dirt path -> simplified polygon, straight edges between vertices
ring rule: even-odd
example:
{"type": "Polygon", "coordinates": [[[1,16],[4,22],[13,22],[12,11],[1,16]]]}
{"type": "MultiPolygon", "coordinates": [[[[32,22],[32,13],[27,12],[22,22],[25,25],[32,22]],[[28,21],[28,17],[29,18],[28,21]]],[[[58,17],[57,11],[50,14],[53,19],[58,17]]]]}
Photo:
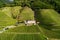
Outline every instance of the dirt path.
{"type": "Polygon", "coordinates": [[[7,28],[8,31],[8,29],[16,27],[17,26],[7,26],[1,30],[0,33],[2,33],[6,31],[7,28]]]}

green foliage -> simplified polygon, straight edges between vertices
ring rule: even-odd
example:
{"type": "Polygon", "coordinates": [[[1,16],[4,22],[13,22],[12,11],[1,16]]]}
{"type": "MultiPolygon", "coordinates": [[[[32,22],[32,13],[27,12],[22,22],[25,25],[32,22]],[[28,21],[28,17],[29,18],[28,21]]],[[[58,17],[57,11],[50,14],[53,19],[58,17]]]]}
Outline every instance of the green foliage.
{"type": "Polygon", "coordinates": [[[33,8],[31,9],[36,8],[34,9],[39,8],[40,10],[40,8],[44,9],[49,8],[50,9],[52,8],[55,9],[58,13],[60,9],[60,1],[58,0],[36,0],[38,1],[34,0],[33,1],[31,0],[14,0],[13,2],[9,2],[9,4],[7,0],[2,1],[4,0],[0,0],[0,7],[9,6],[21,6],[28,5],[26,6],[33,8]]]}
{"type": "Polygon", "coordinates": [[[10,10],[13,18],[16,19],[17,16],[19,15],[22,8],[21,6],[14,6],[16,7],[11,7],[11,10],[10,10]]]}
{"type": "Polygon", "coordinates": [[[52,5],[44,3],[45,2],[38,1],[34,1],[36,2],[31,3],[32,8],[36,8],[43,9],[50,8],[54,8],[52,5]]]}
{"type": "Polygon", "coordinates": [[[20,14],[19,20],[21,21],[28,20],[34,20],[34,11],[28,7],[24,7],[20,14]]]}

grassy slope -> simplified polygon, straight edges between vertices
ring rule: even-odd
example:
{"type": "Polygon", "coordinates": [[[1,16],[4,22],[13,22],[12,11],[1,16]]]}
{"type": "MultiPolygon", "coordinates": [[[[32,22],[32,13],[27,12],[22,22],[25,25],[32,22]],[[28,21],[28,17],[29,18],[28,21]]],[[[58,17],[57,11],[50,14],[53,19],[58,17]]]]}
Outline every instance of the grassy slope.
{"type": "Polygon", "coordinates": [[[19,18],[20,21],[29,20],[34,20],[34,11],[28,7],[24,7],[21,12],[20,15],[20,20],[19,18]]]}
{"type": "MultiPolygon", "coordinates": [[[[60,19],[58,18],[60,18],[59,14],[56,14],[58,13],[51,9],[42,9],[40,12],[41,17],[42,19],[42,23],[48,25],[54,23],[53,27],[55,25],[60,26],[60,19]]],[[[57,28],[59,28],[58,26],[57,28]]]]}
{"type": "Polygon", "coordinates": [[[0,27],[8,26],[11,25],[15,24],[16,20],[12,19],[9,15],[8,17],[4,12],[3,13],[1,9],[0,11],[0,27]]]}
{"type": "Polygon", "coordinates": [[[32,33],[36,32],[40,32],[39,28],[36,27],[38,26],[18,26],[20,27],[13,28],[8,30],[7,32],[14,32],[23,33],[27,32],[28,33],[32,32],[32,33]]]}
{"type": "Polygon", "coordinates": [[[18,15],[19,11],[21,8],[21,6],[17,6],[13,7],[5,7],[0,9],[0,29],[6,26],[13,25],[16,23],[16,20],[12,18],[12,17],[11,13],[15,13],[13,14],[14,16],[18,15]],[[13,10],[14,10],[14,11],[13,12],[13,10]]]}
{"type": "Polygon", "coordinates": [[[16,17],[20,12],[22,8],[21,6],[14,6],[16,7],[11,7],[11,13],[16,17]]]}
{"type": "Polygon", "coordinates": [[[15,34],[2,34],[4,33],[0,34],[0,40],[12,40],[15,34]]]}
{"type": "Polygon", "coordinates": [[[40,20],[42,24],[42,30],[45,35],[50,38],[60,38],[60,29],[59,31],[60,27],[60,18],[59,20],[60,17],[58,13],[52,9],[44,9],[40,10],[40,14],[39,12],[40,18],[38,18],[42,20],[40,20]],[[54,25],[50,25],[50,23],[54,23],[54,25]],[[56,30],[51,30],[53,29],[58,29],[56,30]],[[58,26],[53,26],[56,25],[58,26]],[[43,25],[44,24],[46,25],[43,25]]]}
{"type": "MultiPolygon", "coordinates": [[[[18,39],[18,40],[46,40],[45,37],[42,36],[42,34],[38,34],[38,31],[40,33],[40,30],[37,28],[37,26],[20,26],[20,27],[16,27],[16,28],[10,29],[7,31],[1,34],[0,34],[0,40],[17,40],[18,39]],[[15,33],[21,33],[22,32],[22,33],[37,33],[37,34],[23,34],[22,36],[21,34],[15,34],[15,33]],[[10,32],[13,32],[13,34],[10,34],[10,32]],[[7,34],[6,34],[7,33],[7,34]]],[[[30,8],[24,8],[24,10],[22,11],[22,14],[24,16],[25,19],[34,19],[34,14],[33,13],[34,13],[33,11],[32,12],[30,8]],[[30,10],[28,11],[28,9],[30,10]],[[28,16],[30,16],[28,17],[28,16]]],[[[12,21],[10,19],[13,19],[11,18],[10,13],[11,13],[11,8],[10,7],[8,8],[8,7],[4,8],[4,10],[2,11],[1,15],[6,15],[1,17],[2,18],[1,21],[4,17],[7,18],[6,20],[8,20],[9,19],[9,21],[12,21]],[[4,14],[2,14],[3,12],[4,14]],[[8,19],[7,17],[9,17],[8,19]],[[6,16],[8,16],[6,17],[6,16]],[[7,9],[6,9],[7,8],[7,9]],[[8,14],[9,13],[9,14],[8,14]],[[2,18],[3,17],[3,18],[2,18]]],[[[17,10],[19,10],[19,6],[18,9],[16,9],[15,13],[19,12],[17,10]]],[[[12,7],[12,9],[16,8],[16,7],[12,7]]],[[[12,10],[12,11],[14,11],[12,10]]],[[[14,22],[14,20],[13,21],[14,22]]],[[[4,23],[5,24],[5,22],[4,23]]],[[[11,23],[9,22],[9,23],[11,23]]],[[[13,12],[14,13],[14,12],[13,12]]],[[[14,15],[15,15],[15,14],[14,15]]],[[[4,19],[5,20],[5,19],[4,19]]]]}
{"type": "MultiPolygon", "coordinates": [[[[39,12],[40,14],[39,14],[39,17],[37,16],[41,22],[44,24],[46,24],[46,25],[42,25],[42,28],[43,30],[42,30],[45,35],[51,38],[60,38],[59,36],[60,36],[59,33],[60,33],[60,30],[57,31],[54,31],[54,30],[47,30],[52,28],[54,29],[55,28],[56,29],[56,28],[60,28],[59,26],[60,26],[60,19],[59,19],[60,17],[59,14],[57,14],[58,13],[51,9],[42,9],[42,10],[40,10],[40,12],[39,12]],[[49,26],[50,23],[55,23],[55,25],[58,25],[58,27],[57,26],[49,26]],[[47,27],[46,25],[48,25],[47,27]],[[55,34],[53,35],[53,34],[55,34]],[[45,28],[46,27],[46,28],[45,28]]],[[[29,28],[28,26],[21,26],[13,29],[9,29],[7,32],[31,32],[31,33],[34,33],[34,32],[39,32],[39,29],[37,28],[37,26],[30,26],[29,28]]],[[[3,11],[1,12],[1,10],[0,10],[0,16],[1,16],[0,20],[9,20],[7,21],[7,24],[6,24],[6,21],[4,22],[2,21],[3,24],[6,25],[9,24],[10,25],[9,23],[12,22],[12,19],[14,23],[14,20],[11,18],[10,14],[8,14],[8,13],[10,13],[10,9],[9,8],[7,8],[9,10],[9,12],[5,10],[5,11],[3,11]],[[4,14],[3,14],[4,13],[4,14]],[[7,14],[6,13],[7,13],[7,14]],[[3,16],[2,16],[3,15],[3,16]],[[5,17],[5,18],[4,18],[5,17]],[[3,19],[4,18],[4,19],[3,19]]],[[[43,37],[37,35],[36,37],[33,37],[33,36],[35,36],[35,35],[32,35],[32,36],[29,35],[23,35],[22,37],[21,35],[19,36],[18,34],[15,36],[14,34],[15,37],[14,37],[14,39],[16,38],[16,40],[17,40],[17,37],[16,36],[18,36],[18,39],[24,40],[25,39],[26,40],[26,38],[28,37],[28,39],[27,40],[29,40],[29,38],[30,38],[30,40],[32,40],[32,39],[35,40],[35,38],[38,40],[40,40],[41,39],[41,40],[43,40],[43,39],[45,40],[43,37]],[[43,39],[41,39],[42,37],[43,39]],[[26,37],[26,38],[23,37],[26,37]],[[31,38],[30,37],[31,37],[31,38]],[[33,37],[33,38],[32,38],[33,37]],[[22,38],[22,39],[21,38],[22,38]],[[24,38],[24,39],[23,39],[24,38]],[[40,38],[40,39],[39,39],[40,38]]],[[[1,40],[8,40],[9,39],[9,40],[12,40],[9,38],[10,37],[10,34],[8,34],[9,36],[6,36],[4,39],[2,38],[5,33],[1,35],[1,38],[0,38],[1,40]],[[8,38],[8,39],[7,38],[8,38]]],[[[27,9],[32,10],[28,8],[26,9],[25,7],[24,10],[21,12],[24,13],[22,15],[25,14],[24,17],[28,19],[28,16],[25,17],[26,14],[25,14],[25,12],[30,14],[29,15],[31,14],[29,13],[30,11],[26,11],[27,9]]],[[[32,15],[32,17],[31,16],[29,16],[31,18],[34,19],[34,16],[32,15]]],[[[19,9],[17,9],[18,11],[19,9]]],[[[40,34],[40,35],[42,35],[40,34]]],[[[17,12],[16,12],[17,13],[17,12]]],[[[33,13],[33,12],[32,12],[33,13]]],[[[0,22],[1,23],[1,22],[0,22]]],[[[7,34],[6,34],[7,35],[7,34]]],[[[13,34],[12,34],[13,35],[13,34]]],[[[13,39],[13,38],[12,39],[13,39]]]]}
{"type": "Polygon", "coordinates": [[[9,39],[9,40],[46,40],[46,38],[40,32],[39,28],[37,27],[37,25],[36,26],[20,26],[20,27],[16,27],[16,28],[10,29],[5,32],[4,33],[0,34],[0,38],[1,40],[8,40],[9,39]],[[18,34],[18,33],[36,33],[36,34],[18,34]],[[13,32],[13,34],[10,34],[11,32],[13,32]],[[40,34],[37,33],[39,32],[40,34]],[[17,33],[17,34],[16,34],[17,33]]]}
{"type": "Polygon", "coordinates": [[[0,40],[47,40],[40,34],[0,34],[0,40]]]}
{"type": "Polygon", "coordinates": [[[8,16],[11,17],[11,7],[4,7],[3,9],[2,7],[2,12],[8,16]]]}
{"type": "Polygon", "coordinates": [[[46,40],[43,38],[44,37],[40,35],[42,34],[38,35],[40,34],[34,34],[28,35],[30,34],[26,35],[18,35],[14,38],[17,38],[15,40],[19,39],[18,40],[20,39],[23,40],[46,40]]]}

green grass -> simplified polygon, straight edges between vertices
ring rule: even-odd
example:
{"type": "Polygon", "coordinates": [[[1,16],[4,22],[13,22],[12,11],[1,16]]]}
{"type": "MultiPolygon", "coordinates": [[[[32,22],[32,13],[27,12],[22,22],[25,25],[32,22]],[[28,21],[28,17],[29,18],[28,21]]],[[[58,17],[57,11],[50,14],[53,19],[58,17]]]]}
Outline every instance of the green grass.
{"type": "MultiPolygon", "coordinates": [[[[38,26],[36,25],[34,26],[33,24],[32,26],[25,26],[24,24],[19,24],[20,25],[14,28],[8,29],[7,31],[1,34],[0,34],[0,40],[46,40],[46,38],[45,37],[42,37],[46,35],[46,37],[48,37],[48,38],[57,38],[60,39],[60,30],[52,30],[52,29],[60,29],[60,15],[55,10],[52,9],[42,9],[40,10],[36,13],[36,19],[37,19],[37,21],[39,21],[41,23],[38,26]],[[21,34],[21,33],[28,33],[28,34],[21,34]],[[41,30],[37,27],[40,26],[41,30]],[[51,25],[52,23],[54,23],[54,25],[51,25]],[[10,33],[13,33],[13,34],[10,34],[10,33]],[[29,33],[32,33],[32,34],[29,34],[29,33]],[[37,33],[37,34],[34,34],[34,33],[37,33]],[[57,25],[56,27],[55,25],[57,25]],[[39,32],[40,34],[38,34],[39,32]]],[[[20,21],[24,21],[24,20],[34,20],[34,11],[31,9],[27,7],[22,8],[21,6],[16,6],[16,7],[4,7],[4,8],[2,8],[2,10],[0,10],[0,29],[2,29],[4,25],[5,28],[6,26],[13,25],[16,23],[16,19],[14,19],[12,18],[11,13],[13,13],[14,16],[18,15],[20,13],[19,17],[20,16],[19,19],[20,21]],[[20,12],[20,11],[22,11],[20,12]],[[3,9],[4,9],[4,10],[3,9]]]]}
{"type": "Polygon", "coordinates": [[[12,8],[8,7],[3,7],[5,8],[0,9],[0,29],[1,29],[7,26],[14,25],[16,22],[16,20],[11,17],[11,14],[10,9],[12,8]]]}
{"type": "Polygon", "coordinates": [[[0,34],[0,40],[46,40],[46,38],[45,38],[40,34],[0,34]]]}
{"type": "MultiPolygon", "coordinates": [[[[16,6],[14,7],[6,7],[2,8],[2,12],[3,12],[8,16],[13,18],[13,17],[17,17],[18,14],[19,16],[19,21],[30,20],[34,20],[34,11],[30,8],[26,6],[27,7],[16,6]],[[13,15],[14,16],[12,16],[12,15],[13,15]]],[[[17,19],[18,18],[16,18],[16,19],[17,19]]]]}
{"type": "Polygon", "coordinates": [[[51,9],[42,9],[38,12],[37,17],[39,22],[40,20],[41,24],[38,25],[41,27],[42,31],[42,33],[48,37],[49,38],[53,38],[60,39],[60,29],[59,31],[60,27],[60,16],[55,10],[51,9]],[[51,25],[51,23],[54,23],[54,25],[51,25]],[[53,30],[54,28],[55,30],[53,30]],[[55,26],[56,25],[58,26],[55,26]],[[56,29],[57,29],[58,30],[56,30],[56,29]]]}
{"type": "MultiPolygon", "coordinates": [[[[41,27],[41,28],[43,32],[41,32],[49,38],[52,39],[60,39],[60,33],[52,31],[53,30],[44,29],[46,28],[41,27]]],[[[44,27],[45,27],[45,26],[44,25],[44,27]]],[[[60,31],[59,30],[59,32],[60,32],[60,31]]]]}
{"type": "Polygon", "coordinates": [[[36,26],[20,26],[20,27],[13,28],[6,31],[7,31],[1,34],[0,34],[0,40],[47,40],[46,37],[45,38],[43,34],[40,33],[40,29],[37,27],[37,25],[36,26]],[[20,33],[26,33],[26,34],[20,34],[20,33]],[[31,33],[30,35],[29,33],[31,33]],[[38,33],[39,32],[39,34],[38,33]],[[12,32],[12,33],[11,32],[12,32]],[[28,34],[27,34],[28,33],[28,34]],[[36,34],[35,34],[36,33],[36,34]]]}
{"type": "Polygon", "coordinates": [[[44,37],[38,34],[34,34],[28,35],[30,34],[26,35],[18,35],[20,34],[16,35],[15,39],[16,37],[16,39],[13,40],[47,40],[43,38],[44,37]]]}
{"type": "Polygon", "coordinates": [[[11,17],[11,7],[6,7],[2,8],[2,10],[0,9],[3,13],[10,17],[11,17]]]}
{"type": "Polygon", "coordinates": [[[12,13],[14,17],[15,15],[15,18],[20,12],[20,14],[20,18],[18,18],[22,21],[27,20],[31,20],[29,19],[33,20],[34,18],[34,12],[32,11],[33,10],[27,7],[23,8],[24,9],[22,10],[21,10],[22,8],[21,6],[16,6],[14,7],[5,7],[1,9],[0,10],[0,26],[4,26],[11,25],[15,23],[17,19],[13,19],[12,15],[12,13]],[[20,11],[21,11],[22,11],[21,14],[20,11]]]}
{"type": "Polygon", "coordinates": [[[49,26],[49,24],[55,23],[54,24],[53,26],[57,28],[60,28],[59,25],[60,27],[60,16],[59,15],[55,10],[51,9],[42,9],[40,12],[41,19],[43,24],[45,24],[49,26]],[[55,26],[56,25],[58,26],[55,26]]]}
{"type": "Polygon", "coordinates": [[[19,19],[20,21],[29,20],[34,20],[34,12],[31,8],[27,7],[24,7],[21,12],[20,15],[19,19]]]}
{"type": "Polygon", "coordinates": [[[11,7],[11,10],[10,10],[13,15],[13,16],[17,17],[15,16],[19,15],[20,12],[22,8],[21,6],[14,6],[16,7],[11,7]]]}
{"type": "Polygon", "coordinates": [[[3,12],[0,11],[0,26],[7,26],[15,24],[16,20],[15,20],[8,16],[3,12]]]}
{"type": "Polygon", "coordinates": [[[40,32],[39,28],[36,26],[18,26],[20,27],[16,26],[18,27],[10,29],[6,32],[13,32],[17,33],[15,32],[20,33],[33,33],[36,32],[34,33],[40,32]]]}
{"type": "Polygon", "coordinates": [[[12,40],[15,34],[0,34],[0,40],[12,40]]]}

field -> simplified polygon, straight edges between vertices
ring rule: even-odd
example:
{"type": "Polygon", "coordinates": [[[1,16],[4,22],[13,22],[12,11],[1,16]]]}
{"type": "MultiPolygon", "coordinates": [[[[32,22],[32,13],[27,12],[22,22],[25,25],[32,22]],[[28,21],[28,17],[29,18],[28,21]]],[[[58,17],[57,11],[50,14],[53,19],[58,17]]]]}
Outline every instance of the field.
{"type": "Polygon", "coordinates": [[[14,28],[8,30],[7,32],[15,32],[19,33],[20,31],[21,33],[25,32],[23,33],[27,32],[25,33],[30,32],[28,33],[33,32],[31,33],[37,32],[35,33],[40,32],[39,28],[36,27],[38,26],[19,26],[18,28],[18,26],[14,28]]]}
{"type": "MultiPolygon", "coordinates": [[[[1,34],[0,36],[0,40],[44,40],[44,37],[40,34],[1,34]]],[[[46,40],[46,39],[45,38],[45,40],[46,40]]]]}
{"type": "Polygon", "coordinates": [[[5,32],[1,34],[0,35],[0,40],[47,40],[45,36],[44,38],[44,34],[43,36],[40,32],[39,26],[38,28],[37,25],[35,26],[23,26],[17,27],[13,29],[10,29],[5,32]]]}

